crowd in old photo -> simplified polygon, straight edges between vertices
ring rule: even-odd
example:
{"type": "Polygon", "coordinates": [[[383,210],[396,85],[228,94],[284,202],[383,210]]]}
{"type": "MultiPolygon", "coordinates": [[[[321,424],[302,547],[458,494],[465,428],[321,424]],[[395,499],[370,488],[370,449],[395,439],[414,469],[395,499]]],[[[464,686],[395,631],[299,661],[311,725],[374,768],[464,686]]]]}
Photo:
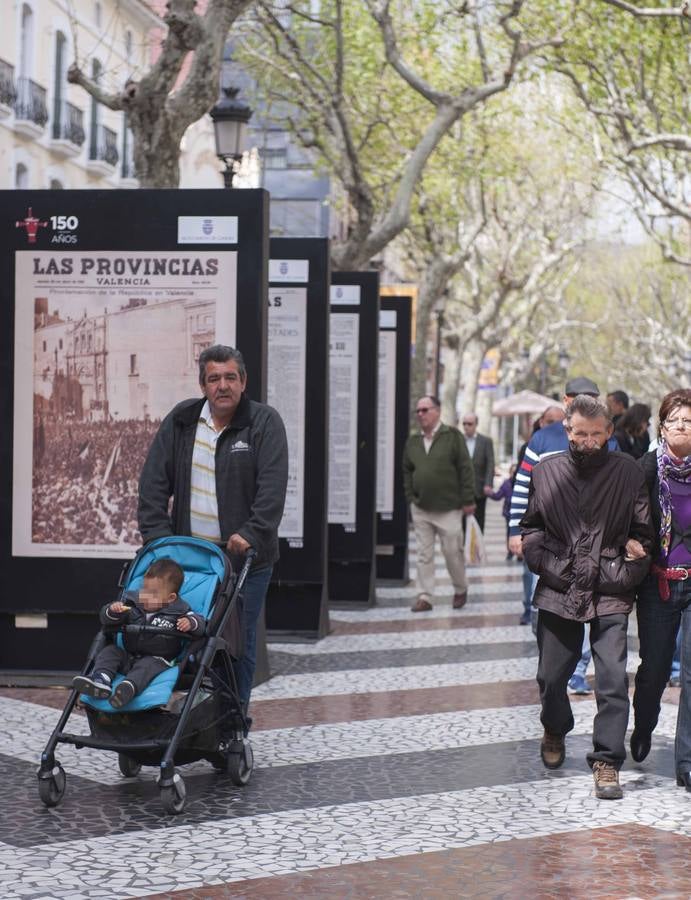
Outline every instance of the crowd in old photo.
{"type": "Polygon", "coordinates": [[[37,543],[78,544],[139,545],[141,540],[137,526],[137,490],[139,473],[152,438],[160,422],[148,420],[103,421],[87,423],[66,419],[54,421],[48,416],[40,416],[34,423],[34,456],[32,498],[32,542],[37,543]]]}

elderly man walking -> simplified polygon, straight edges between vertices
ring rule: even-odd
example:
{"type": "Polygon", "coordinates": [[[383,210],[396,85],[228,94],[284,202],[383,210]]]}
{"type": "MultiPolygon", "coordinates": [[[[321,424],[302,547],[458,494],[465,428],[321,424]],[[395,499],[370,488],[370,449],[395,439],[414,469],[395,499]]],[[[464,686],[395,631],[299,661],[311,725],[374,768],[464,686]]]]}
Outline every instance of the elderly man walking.
{"type": "Polygon", "coordinates": [[[412,608],[413,612],[431,611],[434,592],[434,553],[435,537],[439,535],[442,550],[454,590],[453,609],[461,609],[468,599],[463,542],[463,515],[474,513],[474,468],[463,437],[457,429],[443,424],[440,419],[441,412],[439,400],[433,396],[424,396],[416,404],[416,416],[420,426],[420,433],[411,435],[405,445],[403,457],[403,472],[405,496],[410,506],[417,544],[417,598],[412,608]]]}
{"type": "Polygon", "coordinates": [[[482,434],[477,431],[478,423],[478,416],[474,413],[465,413],[462,419],[463,432],[467,447],[473,464],[475,476],[475,498],[476,510],[474,515],[484,533],[486,504],[488,496],[493,493],[494,467],[494,449],[491,437],[482,434]]]}
{"type": "Polygon", "coordinates": [[[527,512],[521,521],[522,549],[531,570],[540,576],[533,601],[539,609],[537,635],[539,651],[538,682],[542,707],[541,719],[544,729],[540,755],[546,768],[557,769],[565,759],[565,736],[575,726],[566,686],[580,657],[585,623],[590,624],[590,639],[595,668],[595,691],[598,711],[593,722],[593,751],[586,756],[594,776],[596,796],[601,799],[621,799],[622,793],[617,774],[626,756],[624,741],[629,712],[627,662],[627,625],[636,587],[648,570],[653,535],[647,491],[642,471],[630,456],[608,450],[612,427],[609,411],[593,397],[579,394],[568,406],[565,423],[570,449],[543,459],[534,467],[527,512]]]}

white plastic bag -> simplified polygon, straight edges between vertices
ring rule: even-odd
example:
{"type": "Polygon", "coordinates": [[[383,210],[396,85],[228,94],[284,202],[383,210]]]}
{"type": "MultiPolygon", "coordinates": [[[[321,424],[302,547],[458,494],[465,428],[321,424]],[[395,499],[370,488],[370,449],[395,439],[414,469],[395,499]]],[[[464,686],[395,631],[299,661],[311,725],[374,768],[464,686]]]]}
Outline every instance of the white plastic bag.
{"type": "Polygon", "coordinates": [[[465,543],[464,550],[466,563],[468,566],[481,565],[487,563],[487,554],[483,535],[478,522],[474,515],[466,516],[465,527],[465,543]]]}

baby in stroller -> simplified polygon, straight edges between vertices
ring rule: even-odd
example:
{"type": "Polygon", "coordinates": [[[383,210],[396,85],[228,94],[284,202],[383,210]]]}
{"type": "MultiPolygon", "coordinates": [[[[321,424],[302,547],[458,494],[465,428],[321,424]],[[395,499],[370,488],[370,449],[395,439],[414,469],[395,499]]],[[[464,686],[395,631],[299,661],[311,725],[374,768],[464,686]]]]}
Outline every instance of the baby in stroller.
{"type": "Polygon", "coordinates": [[[117,710],[129,703],[135,695],[141,693],[156,675],[173,665],[183,646],[183,641],[176,632],[197,636],[204,635],[206,624],[204,617],[192,611],[190,607],[178,594],[184,579],[183,569],[172,559],[162,558],[154,561],[145,572],[141,589],[137,592],[128,592],[124,598],[127,602],[118,601],[105,605],[99,614],[103,625],[146,625],[170,629],[170,635],[158,633],[123,633],[122,646],[116,642],[107,644],[96,656],[91,676],[79,675],[72,680],[73,687],[81,693],[100,699],[109,698],[109,703],[117,710]],[[112,683],[117,672],[126,676],[112,692],[112,683]]]}

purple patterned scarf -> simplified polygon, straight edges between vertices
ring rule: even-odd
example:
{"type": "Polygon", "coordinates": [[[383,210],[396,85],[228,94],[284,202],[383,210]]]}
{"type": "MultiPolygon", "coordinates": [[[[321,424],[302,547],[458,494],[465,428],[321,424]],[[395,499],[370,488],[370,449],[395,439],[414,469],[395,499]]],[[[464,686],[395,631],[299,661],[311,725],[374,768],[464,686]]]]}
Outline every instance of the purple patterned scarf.
{"type": "Polygon", "coordinates": [[[661,546],[661,561],[665,562],[670,551],[672,518],[671,495],[669,484],[669,479],[679,482],[686,483],[691,482],[691,455],[680,459],[672,456],[668,449],[666,440],[661,438],[657,451],[657,460],[661,514],[660,540],[661,546]]]}

